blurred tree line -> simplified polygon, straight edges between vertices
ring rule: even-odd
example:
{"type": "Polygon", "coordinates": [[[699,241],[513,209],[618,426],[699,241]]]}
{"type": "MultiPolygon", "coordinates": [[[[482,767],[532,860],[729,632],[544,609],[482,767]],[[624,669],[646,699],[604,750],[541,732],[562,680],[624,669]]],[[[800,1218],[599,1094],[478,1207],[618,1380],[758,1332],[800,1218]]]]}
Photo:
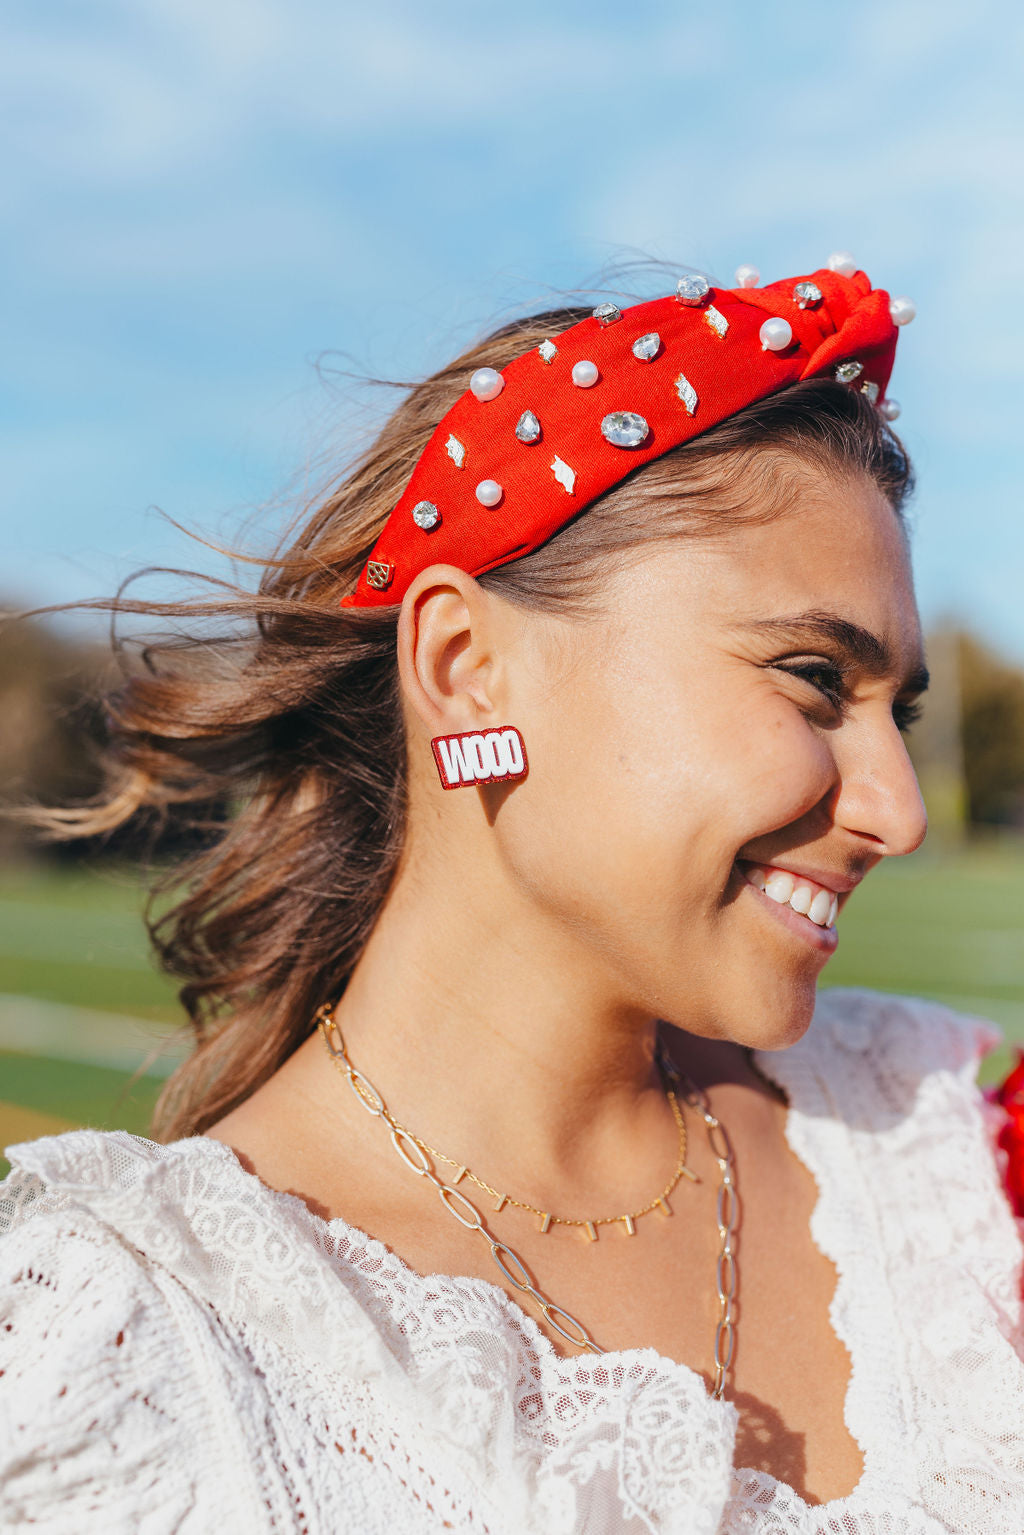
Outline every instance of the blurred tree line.
{"type": "MultiPolygon", "coordinates": [[[[1024,828],[1024,668],[1012,665],[967,633],[946,624],[931,634],[928,647],[933,683],[922,719],[909,740],[936,835],[957,835],[965,828],[1024,828]]],[[[86,799],[99,789],[101,778],[99,754],[104,730],[103,695],[120,677],[110,647],[92,638],[75,638],[39,622],[9,622],[0,629],[0,802],[65,804],[86,799]]],[[[183,833],[171,823],[155,827],[152,823],[123,830],[108,847],[121,858],[153,851],[169,853],[182,846],[183,833]]],[[[28,853],[33,837],[12,822],[0,820],[0,857],[28,853]]],[[[77,857],[82,847],[54,849],[54,856],[77,857]]]]}
{"type": "Polygon", "coordinates": [[[908,742],[929,811],[931,835],[956,837],[965,830],[1007,828],[1024,831],[1024,669],[1003,659],[970,634],[950,623],[932,630],[926,645],[931,682],[921,721],[911,731],[908,742]]]}
{"type": "Polygon", "coordinates": [[[1024,830],[1024,671],[1008,665],[966,634],[959,636],[959,667],[962,701],[962,748],[970,819],[980,824],[1011,825],[1024,830]]]}

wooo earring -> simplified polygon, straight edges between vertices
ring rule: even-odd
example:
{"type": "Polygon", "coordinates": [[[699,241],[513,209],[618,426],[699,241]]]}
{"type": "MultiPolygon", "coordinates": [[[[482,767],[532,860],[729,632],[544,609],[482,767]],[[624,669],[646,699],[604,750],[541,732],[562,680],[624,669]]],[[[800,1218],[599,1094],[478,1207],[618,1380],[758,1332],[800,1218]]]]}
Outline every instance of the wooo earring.
{"type": "Polygon", "coordinates": [[[431,744],[442,786],[446,790],[478,783],[501,782],[526,776],[528,768],[525,746],[521,735],[516,727],[509,726],[485,732],[469,732],[440,736],[432,740],[431,744]]]}

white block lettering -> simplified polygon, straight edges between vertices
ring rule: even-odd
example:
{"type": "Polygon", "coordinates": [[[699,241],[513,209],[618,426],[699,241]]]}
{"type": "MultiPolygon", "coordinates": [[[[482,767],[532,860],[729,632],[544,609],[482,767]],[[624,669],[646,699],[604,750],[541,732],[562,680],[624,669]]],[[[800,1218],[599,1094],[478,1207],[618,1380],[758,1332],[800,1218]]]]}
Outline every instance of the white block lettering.
{"type": "Polygon", "coordinates": [[[443,761],[443,768],[449,786],[475,781],[474,768],[466,739],[459,736],[450,736],[437,738],[437,745],[443,761]]]}
{"type": "Polygon", "coordinates": [[[448,789],[480,782],[500,782],[525,775],[527,768],[526,752],[520,733],[514,726],[486,732],[469,732],[437,737],[431,743],[443,787],[448,789]]]}
{"type": "Polygon", "coordinates": [[[511,776],[521,773],[524,768],[524,756],[521,738],[519,732],[514,728],[507,728],[501,735],[505,762],[504,771],[511,776]]]}
{"type": "Polygon", "coordinates": [[[492,731],[483,736],[487,759],[490,770],[490,776],[499,778],[506,776],[509,770],[504,749],[503,736],[501,732],[492,731]]]}
{"type": "Polygon", "coordinates": [[[490,759],[490,755],[485,745],[484,738],[481,734],[473,734],[466,741],[466,752],[471,762],[476,779],[480,781],[486,781],[494,776],[493,768],[490,759]]]}

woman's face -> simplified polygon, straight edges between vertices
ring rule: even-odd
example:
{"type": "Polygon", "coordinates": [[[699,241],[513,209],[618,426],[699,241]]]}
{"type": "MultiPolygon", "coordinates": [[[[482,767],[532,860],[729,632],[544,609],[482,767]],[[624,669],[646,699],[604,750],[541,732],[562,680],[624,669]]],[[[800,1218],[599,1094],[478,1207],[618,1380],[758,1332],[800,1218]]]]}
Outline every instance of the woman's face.
{"type": "Polygon", "coordinates": [[[565,623],[530,613],[517,618],[522,664],[509,669],[509,719],[523,730],[531,762],[528,779],[505,796],[493,825],[502,861],[517,890],[565,930],[621,994],[621,1000],[695,1032],[770,1048],[788,1045],[808,1027],[818,976],[838,942],[833,895],[840,914],[853,888],[884,856],[912,852],[925,836],[925,811],[900,730],[925,682],[919,625],[904,539],[889,504],[872,482],[858,477],[839,481],[798,467],[800,488],[788,512],[767,526],[744,526],[716,540],[656,544],[609,576],[597,616],[565,623]]]}

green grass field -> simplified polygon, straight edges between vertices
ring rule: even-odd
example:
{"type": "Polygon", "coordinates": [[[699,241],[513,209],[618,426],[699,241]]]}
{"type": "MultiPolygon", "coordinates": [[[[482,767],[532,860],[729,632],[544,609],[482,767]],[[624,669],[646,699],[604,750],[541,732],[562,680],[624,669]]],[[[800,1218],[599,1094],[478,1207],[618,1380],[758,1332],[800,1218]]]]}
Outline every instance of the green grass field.
{"type": "MultiPolygon", "coordinates": [[[[0,871],[0,1146],[76,1124],[145,1132],[160,1085],[180,1051],[173,1038],[180,1016],[170,984],[150,965],[140,916],[141,894],[133,875],[120,869],[63,873],[44,868],[0,871]]],[[[1003,1030],[1009,1044],[983,1063],[982,1080],[991,1081],[1006,1069],[1011,1041],[1024,1042],[1024,842],[976,846],[953,856],[925,852],[877,870],[851,901],[840,922],[840,949],[825,973],[825,985],[855,985],[928,996],[993,1019],[1003,1030]]]]}
{"type": "MultiPolygon", "coordinates": [[[[72,1126],[89,1125],[146,1134],[161,1083],[180,1051],[174,1049],[174,1034],[181,1017],[172,985],[152,968],[140,915],[142,898],[136,877],[121,868],[66,872],[45,868],[0,869],[0,1147],[72,1126]]],[[[0,1176],[8,1166],[0,1156],[0,1176]]]]}

